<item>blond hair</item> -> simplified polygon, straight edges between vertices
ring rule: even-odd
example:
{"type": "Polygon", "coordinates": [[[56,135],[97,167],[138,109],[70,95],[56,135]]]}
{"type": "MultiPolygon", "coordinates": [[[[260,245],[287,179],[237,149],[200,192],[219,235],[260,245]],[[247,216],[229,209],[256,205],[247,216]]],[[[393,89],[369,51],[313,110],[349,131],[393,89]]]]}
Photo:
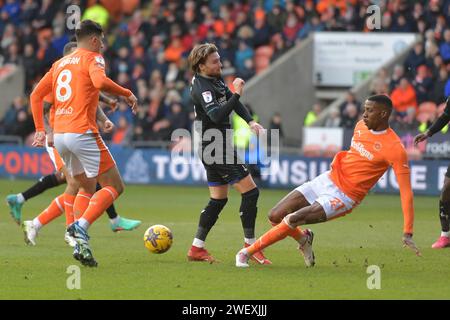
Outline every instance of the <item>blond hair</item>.
{"type": "Polygon", "coordinates": [[[200,44],[195,46],[192,50],[189,55],[188,60],[190,67],[193,72],[197,73],[200,71],[199,66],[201,64],[205,63],[206,60],[209,55],[215,52],[218,52],[218,48],[215,45],[211,43],[203,43],[205,44],[200,44]]]}

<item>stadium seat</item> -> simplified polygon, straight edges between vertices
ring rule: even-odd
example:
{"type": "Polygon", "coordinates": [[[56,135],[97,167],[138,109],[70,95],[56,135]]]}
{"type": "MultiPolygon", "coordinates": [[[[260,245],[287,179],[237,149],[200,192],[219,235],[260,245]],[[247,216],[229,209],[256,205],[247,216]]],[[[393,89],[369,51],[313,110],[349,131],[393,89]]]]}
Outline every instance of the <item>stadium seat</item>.
{"type": "Polygon", "coordinates": [[[269,58],[269,59],[272,57],[274,49],[270,46],[266,45],[265,46],[261,46],[257,48],[255,52],[255,56],[265,56],[269,58]]]}
{"type": "Polygon", "coordinates": [[[305,145],[303,148],[303,155],[306,157],[321,157],[322,155],[322,147],[319,145],[305,145]]]}
{"type": "Polygon", "coordinates": [[[405,151],[407,151],[408,159],[411,160],[421,160],[422,158],[422,153],[419,149],[415,148],[409,148],[405,151]]]}
{"type": "Polygon", "coordinates": [[[421,112],[416,115],[416,118],[419,123],[427,123],[427,122],[432,120],[433,118],[433,114],[428,112],[421,112]]]}
{"type": "Polygon", "coordinates": [[[263,71],[268,67],[270,63],[270,59],[264,56],[259,56],[255,57],[255,70],[256,74],[258,74],[263,71]]]}
{"type": "Polygon", "coordinates": [[[327,145],[323,153],[323,156],[329,158],[331,158],[335,156],[338,152],[342,150],[341,147],[340,147],[336,145],[327,145]]]}
{"type": "Polygon", "coordinates": [[[261,46],[256,49],[255,54],[254,63],[255,61],[255,70],[257,74],[264,70],[269,66],[271,58],[273,54],[273,49],[271,46],[265,45],[267,46],[261,46]]]}
{"type": "Polygon", "coordinates": [[[437,115],[438,117],[443,113],[446,106],[446,103],[445,102],[441,104],[437,107],[437,115]]]}
{"type": "Polygon", "coordinates": [[[435,114],[437,111],[437,107],[435,103],[433,102],[424,102],[419,105],[419,109],[418,113],[426,112],[428,113],[435,114]]]}

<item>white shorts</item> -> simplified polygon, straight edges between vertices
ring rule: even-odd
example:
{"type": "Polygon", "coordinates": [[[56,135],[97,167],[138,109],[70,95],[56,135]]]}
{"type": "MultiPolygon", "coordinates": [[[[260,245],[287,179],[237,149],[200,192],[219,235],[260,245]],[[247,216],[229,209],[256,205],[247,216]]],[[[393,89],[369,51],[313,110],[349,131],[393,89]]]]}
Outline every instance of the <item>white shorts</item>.
{"type": "Polygon", "coordinates": [[[49,156],[55,167],[56,171],[60,171],[65,164],[55,147],[49,147],[46,138],[46,144],[45,144],[47,152],[49,155],[49,156]]]}
{"type": "Polygon", "coordinates": [[[55,146],[66,165],[68,172],[73,176],[81,174],[84,172],[88,178],[93,178],[107,171],[111,168],[116,165],[107,147],[99,134],[58,133],[54,135],[54,140],[55,146]]]}
{"type": "Polygon", "coordinates": [[[329,177],[329,170],[308,182],[295,189],[304,195],[305,199],[311,204],[314,202],[318,202],[324,209],[328,220],[342,216],[350,212],[357,204],[336,186],[329,177]]]}

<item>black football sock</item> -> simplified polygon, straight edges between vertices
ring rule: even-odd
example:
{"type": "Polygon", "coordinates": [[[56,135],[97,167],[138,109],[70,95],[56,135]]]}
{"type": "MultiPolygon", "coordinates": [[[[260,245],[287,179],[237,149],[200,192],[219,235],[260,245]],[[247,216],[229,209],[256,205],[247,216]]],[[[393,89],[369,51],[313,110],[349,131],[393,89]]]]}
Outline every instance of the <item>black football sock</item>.
{"type": "Polygon", "coordinates": [[[242,194],[242,199],[240,209],[240,217],[244,232],[244,238],[251,239],[255,238],[255,227],[257,212],[257,203],[259,196],[259,192],[258,188],[254,188],[254,189],[242,194]]]}
{"type": "Polygon", "coordinates": [[[439,214],[441,225],[442,230],[443,232],[447,232],[450,230],[449,225],[450,211],[450,201],[444,202],[440,201],[439,204],[439,214]]]}
{"type": "Polygon", "coordinates": [[[211,198],[209,202],[205,208],[201,213],[198,227],[197,232],[195,238],[200,240],[205,241],[206,238],[209,232],[216,222],[220,213],[226,204],[228,200],[227,198],[223,199],[215,199],[211,198]]]}
{"type": "Polygon", "coordinates": [[[56,176],[56,174],[51,174],[40,178],[37,183],[22,193],[23,196],[25,200],[27,200],[36,196],[42,193],[48,189],[55,187],[61,184],[58,180],[56,176]]]}

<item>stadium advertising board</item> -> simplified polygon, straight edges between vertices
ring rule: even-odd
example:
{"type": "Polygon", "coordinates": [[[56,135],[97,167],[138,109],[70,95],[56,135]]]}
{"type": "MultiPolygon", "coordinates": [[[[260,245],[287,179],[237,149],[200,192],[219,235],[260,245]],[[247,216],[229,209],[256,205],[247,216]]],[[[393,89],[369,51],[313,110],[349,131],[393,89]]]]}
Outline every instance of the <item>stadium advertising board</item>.
{"type": "MultiPolygon", "coordinates": [[[[171,159],[171,153],[167,151],[160,151],[145,149],[132,149],[112,148],[112,152],[125,182],[129,184],[206,185],[206,173],[200,160],[193,158],[187,159],[181,158],[171,159]]],[[[289,155],[280,155],[279,161],[273,161],[263,172],[262,179],[259,184],[263,187],[274,188],[293,188],[313,178],[329,169],[331,159],[319,158],[307,158],[289,155]]],[[[46,152],[42,149],[24,147],[0,146],[0,177],[13,179],[18,178],[36,178],[49,174],[53,171],[53,166],[46,152]]],[[[439,194],[448,165],[448,161],[441,161],[424,160],[411,162],[411,177],[412,187],[415,194],[434,195],[439,194]]],[[[398,193],[398,185],[393,171],[389,170],[380,180],[374,189],[375,192],[398,193]]]]}
{"type": "Polygon", "coordinates": [[[314,34],[314,64],[313,81],[315,85],[324,86],[351,87],[366,79],[384,64],[400,53],[415,40],[415,35],[411,33],[369,33],[335,32],[318,32],[314,34]]]}

